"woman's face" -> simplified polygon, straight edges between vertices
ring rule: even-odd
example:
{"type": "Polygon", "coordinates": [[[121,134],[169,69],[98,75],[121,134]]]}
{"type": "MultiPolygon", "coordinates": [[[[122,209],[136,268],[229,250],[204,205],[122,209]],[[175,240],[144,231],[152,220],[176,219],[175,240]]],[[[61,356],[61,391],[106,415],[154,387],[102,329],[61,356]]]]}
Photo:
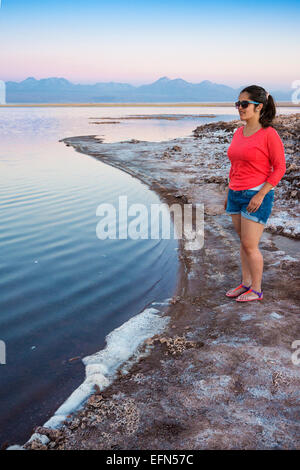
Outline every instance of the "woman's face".
{"type": "MultiPolygon", "coordinates": [[[[245,109],[240,106],[238,110],[240,115],[240,119],[242,120],[246,120],[251,119],[254,115],[258,116],[259,112],[255,110],[255,107],[256,106],[258,107],[256,109],[260,109],[262,107],[261,103],[260,105],[256,105],[252,103],[250,103],[246,109],[245,107],[245,109]]],[[[238,99],[240,101],[247,100],[254,101],[256,100],[252,100],[247,92],[241,92],[238,99]]]]}

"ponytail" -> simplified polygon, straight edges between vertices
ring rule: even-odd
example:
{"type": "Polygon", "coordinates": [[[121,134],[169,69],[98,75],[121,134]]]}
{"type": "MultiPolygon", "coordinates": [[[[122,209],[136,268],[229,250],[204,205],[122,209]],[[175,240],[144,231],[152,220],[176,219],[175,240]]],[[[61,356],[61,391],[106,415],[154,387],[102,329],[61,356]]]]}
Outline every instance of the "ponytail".
{"type": "MultiPolygon", "coordinates": [[[[245,92],[249,94],[251,100],[256,101],[260,103],[263,103],[263,107],[260,112],[259,122],[260,122],[263,128],[271,126],[276,114],[276,107],[275,102],[272,96],[262,87],[256,85],[252,85],[243,89],[240,93],[245,92]]],[[[253,105],[256,107],[259,105],[253,105]]]]}
{"type": "Polygon", "coordinates": [[[276,108],[275,103],[273,97],[269,94],[267,101],[264,105],[260,113],[260,116],[259,121],[264,128],[269,126],[272,125],[272,122],[275,117],[276,113],[276,108]]]}

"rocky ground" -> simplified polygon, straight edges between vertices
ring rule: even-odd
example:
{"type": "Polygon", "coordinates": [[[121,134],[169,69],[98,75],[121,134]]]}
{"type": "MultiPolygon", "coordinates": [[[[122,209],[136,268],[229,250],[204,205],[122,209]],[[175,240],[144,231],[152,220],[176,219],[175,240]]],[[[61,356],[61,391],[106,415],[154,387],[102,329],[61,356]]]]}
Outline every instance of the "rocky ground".
{"type": "Polygon", "coordinates": [[[230,165],[226,153],[235,127],[242,125],[241,121],[211,123],[197,127],[191,137],[156,143],[135,141],[106,144],[95,136],[68,138],[63,141],[79,151],[128,172],[143,181],[160,194],[162,201],[169,203],[204,203],[205,215],[204,247],[198,250],[190,251],[185,240],[179,242],[181,268],[176,292],[166,313],[171,318],[164,332],[146,341],[140,351],[141,355],[128,367],[121,367],[113,383],[101,391],[98,387],[82,409],[71,416],[60,429],[37,427],[35,436],[24,448],[31,449],[300,449],[299,402],[300,368],[292,359],[293,342],[300,339],[299,304],[299,197],[299,157],[300,113],[289,116],[279,116],[274,125],[284,142],[288,170],[275,190],[275,200],[272,215],[260,241],[260,248],[264,257],[263,300],[241,304],[225,296],[226,290],[240,283],[239,240],[233,229],[231,217],[225,214],[223,205],[230,165]]]}

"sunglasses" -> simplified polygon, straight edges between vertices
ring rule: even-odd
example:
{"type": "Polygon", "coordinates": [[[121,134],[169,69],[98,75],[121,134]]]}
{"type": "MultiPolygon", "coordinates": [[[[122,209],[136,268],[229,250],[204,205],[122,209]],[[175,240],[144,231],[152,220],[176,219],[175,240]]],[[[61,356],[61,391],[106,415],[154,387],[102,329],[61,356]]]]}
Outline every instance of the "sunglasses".
{"type": "Polygon", "coordinates": [[[250,103],[257,104],[261,104],[259,103],[254,101],[242,100],[244,101],[239,101],[235,102],[235,107],[238,108],[239,108],[240,105],[243,109],[247,108],[250,103]]]}

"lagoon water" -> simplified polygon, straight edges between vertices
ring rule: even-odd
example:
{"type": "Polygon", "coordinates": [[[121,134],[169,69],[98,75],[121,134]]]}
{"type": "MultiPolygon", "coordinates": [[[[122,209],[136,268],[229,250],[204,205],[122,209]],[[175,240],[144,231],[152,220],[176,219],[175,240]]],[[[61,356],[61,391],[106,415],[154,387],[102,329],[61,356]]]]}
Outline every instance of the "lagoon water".
{"type": "Polygon", "coordinates": [[[78,135],[99,135],[107,142],[134,139],[158,141],[189,135],[196,126],[205,122],[237,118],[237,110],[225,108],[121,108],[0,108],[0,205],[1,215],[0,238],[0,339],[6,342],[6,365],[0,365],[0,443],[24,443],[30,436],[34,426],[43,424],[84,379],[84,368],[80,359],[104,348],[107,334],[149,306],[163,304],[174,293],[178,272],[177,241],[160,239],[99,240],[96,235],[97,217],[96,210],[100,203],[110,203],[118,210],[118,196],[126,194],[129,204],[141,203],[150,208],[151,203],[160,203],[159,198],[143,184],[128,174],[79,153],[59,142],[62,138],[78,135]],[[124,120],[117,124],[91,124],[99,119],[129,115],[162,114],[208,114],[218,114],[215,118],[186,117],[176,121],[162,120],[124,120]]]}

